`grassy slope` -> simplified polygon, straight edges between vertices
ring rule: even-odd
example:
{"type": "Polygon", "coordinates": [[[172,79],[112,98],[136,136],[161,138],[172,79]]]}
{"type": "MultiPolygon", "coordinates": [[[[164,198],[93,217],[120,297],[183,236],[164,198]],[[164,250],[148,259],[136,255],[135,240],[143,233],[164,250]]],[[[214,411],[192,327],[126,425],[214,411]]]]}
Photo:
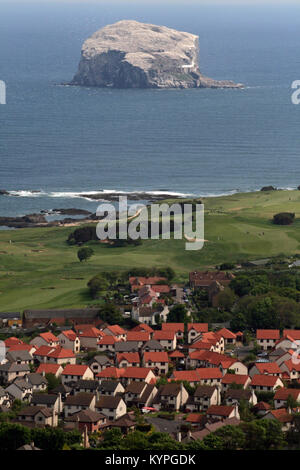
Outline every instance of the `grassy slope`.
{"type": "Polygon", "coordinates": [[[111,248],[106,245],[98,243],[92,245],[96,255],[86,263],[80,263],[77,259],[77,247],[68,246],[65,241],[73,228],[53,228],[27,229],[0,232],[0,311],[22,310],[26,308],[56,308],[82,306],[91,303],[86,286],[88,280],[95,274],[103,270],[119,270],[142,266],[170,266],[175,269],[179,279],[186,279],[189,271],[197,268],[212,267],[221,262],[261,258],[283,254],[289,255],[300,253],[300,191],[279,191],[267,193],[248,193],[224,197],[204,199],[205,209],[205,237],[208,241],[202,251],[185,251],[184,241],[176,240],[144,241],[140,247],[120,248],[111,248]],[[274,226],[270,220],[274,214],[282,211],[295,212],[298,218],[292,226],[286,227],[274,226]]]}

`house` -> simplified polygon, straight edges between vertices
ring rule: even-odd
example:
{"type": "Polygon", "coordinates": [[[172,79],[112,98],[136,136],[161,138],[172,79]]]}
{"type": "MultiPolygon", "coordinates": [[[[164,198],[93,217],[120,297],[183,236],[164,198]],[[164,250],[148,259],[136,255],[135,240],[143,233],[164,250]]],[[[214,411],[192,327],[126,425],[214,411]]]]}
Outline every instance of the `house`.
{"type": "Polygon", "coordinates": [[[78,336],[80,340],[80,344],[81,348],[86,349],[94,350],[98,349],[98,343],[101,339],[102,337],[106,336],[102,331],[97,328],[90,325],[88,325],[81,328],[79,328],[77,332],[78,336]]]}
{"type": "Polygon", "coordinates": [[[126,405],[124,401],[121,397],[117,395],[118,396],[100,396],[100,397],[95,406],[97,411],[106,416],[108,420],[115,420],[121,417],[127,413],[127,409],[126,405]]]}
{"type": "Polygon", "coordinates": [[[33,345],[28,344],[24,343],[20,343],[22,344],[15,344],[8,347],[7,346],[8,351],[26,351],[33,356],[33,354],[36,350],[36,347],[33,345]]]}
{"type": "Polygon", "coordinates": [[[186,410],[193,412],[201,411],[206,410],[212,405],[219,405],[221,402],[220,392],[218,388],[210,386],[204,385],[198,385],[195,391],[194,395],[190,396],[186,404],[186,410]]]}
{"type": "Polygon", "coordinates": [[[56,427],[58,424],[58,418],[54,411],[55,410],[50,409],[46,407],[34,406],[29,406],[25,408],[18,412],[17,417],[17,421],[21,424],[26,426],[35,427],[56,427]]]}
{"type": "Polygon", "coordinates": [[[154,371],[156,375],[167,374],[169,369],[169,358],[167,353],[165,352],[144,352],[143,359],[143,363],[145,367],[154,369],[154,371]]]}
{"type": "Polygon", "coordinates": [[[155,276],[151,277],[143,277],[139,276],[139,277],[132,276],[130,277],[129,278],[129,282],[131,287],[131,291],[134,292],[142,287],[146,285],[150,286],[159,285],[163,282],[167,282],[167,279],[164,277],[155,276]]]}
{"type": "Polygon", "coordinates": [[[9,350],[6,354],[6,358],[8,362],[18,364],[25,364],[30,365],[28,364],[33,364],[34,360],[32,354],[29,353],[28,350],[9,350]]]}
{"type": "Polygon", "coordinates": [[[280,337],[280,331],[275,329],[258,329],[256,332],[256,337],[258,345],[264,350],[269,350],[274,348],[276,344],[280,337]]]}
{"type": "Polygon", "coordinates": [[[171,380],[180,381],[184,382],[184,381],[188,382],[191,386],[195,386],[199,385],[201,381],[200,376],[197,371],[198,370],[194,370],[178,371],[174,370],[171,376],[171,380]]]}
{"type": "Polygon", "coordinates": [[[147,332],[151,334],[152,334],[154,330],[148,325],[144,323],[141,323],[131,329],[131,331],[138,331],[136,332],[142,331],[147,332]]]}
{"type": "Polygon", "coordinates": [[[126,342],[137,342],[138,344],[138,348],[140,348],[146,343],[150,340],[150,334],[149,332],[141,331],[129,331],[127,334],[126,342]]]}
{"type": "Polygon", "coordinates": [[[94,375],[91,369],[86,365],[77,365],[69,364],[65,366],[61,375],[62,384],[68,384],[71,382],[75,382],[81,379],[86,379],[84,380],[93,379],[94,375]]]}
{"type": "Polygon", "coordinates": [[[230,388],[235,385],[237,385],[245,389],[248,387],[251,382],[249,375],[233,374],[228,373],[223,376],[221,381],[222,391],[226,391],[230,388]]]}
{"type": "Polygon", "coordinates": [[[32,340],[31,339],[30,344],[36,346],[36,347],[45,346],[54,347],[59,346],[59,340],[53,333],[49,332],[44,332],[46,333],[40,333],[40,335],[36,337],[32,340]]]}
{"type": "MultiPolygon", "coordinates": [[[[280,368],[283,374],[286,373],[287,373],[291,380],[298,380],[300,377],[300,362],[299,360],[295,361],[292,359],[290,359],[281,364],[280,368]]],[[[0,368],[1,370],[1,365],[0,368]]]]}
{"type": "Polygon", "coordinates": [[[161,408],[169,410],[178,411],[187,403],[189,396],[187,391],[182,383],[180,384],[174,383],[170,383],[159,387],[158,392],[153,402],[153,406],[158,409],[162,409],[161,408]]]}
{"type": "Polygon", "coordinates": [[[223,328],[219,330],[218,333],[220,335],[224,338],[225,346],[234,345],[236,344],[237,336],[237,335],[226,328],[223,328]]]}
{"type": "Polygon", "coordinates": [[[172,331],[166,330],[168,331],[162,331],[158,330],[154,332],[153,337],[152,339],[158,341],[164,349],[169,350],[175,350],[177,345],[176,334],[172,331]]]}
{"type": "Polygon", "coordinates": [[[203,334],[208,332],[208,324],[206,323],[191,323],[193,324],[188,324],[188,342],[189,344],[193,343],[196,339],[199,339],[203,337],[203,334]]]}
{"type": "Polygon", "coordinates": [[[125,393],[125,389],[121,383],[117,380],[103,380],[99,386],[99,394],[102,396],[115,396],[120,395],[125,393]]]}
{"type": "Polygon", "coordinates": [[[106,426],[107,420],[106,416],[96,411],[89,409],[84,409],[86,410],[81,410],[68,417],[64,420],[67,424],[68,429],[77,429],[83,432],[86,428],[88,433],[96,432],[100,430],[106,426]]]}
{"type": "Polygon", "coordinates": [[[114,352],[115,348],[115,345],[119,340],[115,337],[111,335],[104,335],[106,336],[102,336],[100,340],[98,340],[96,345],[96,349],[101,352],[106,352],[111,351],[109,352],[114,352]]]}
{"type": "Polygon", "coordinates": [[[215,367],[211,368],[197,368],[196,371],[200,379],[200,383],[204,385],[208,385],[213,386],[221,384],[221,380],[223,375],[219,368],[215,367]]]}
{"type": "Polygon", "coordinates": [[[147,383],[155,383],[157,378],[151,369],[144,367],[128,367],[130,368],[123,369],[123,371],[121,375],[121,382],[127,386],[127,385],[133,381],[143,382],[143,381],[147,383]]]}
{"type": "Polygon", "coordinates": [[[23,341],[15,337],[11,337],[4,340],[4,341],[6,349],[10,349],[13,346],[24,344],[23,341]]]}
{"type": "Polygon", "coordinates": [[[129,384],[126,388],[124,396],[124,400],[129,408],[135,406],[138,408],[148,407],[151,406],[154,399],[158,391],[155,385],[144,383],[146,382],[138,382],[134,381],[129,384]]]}
{"type": "MultiPolygon", "coordinates": [[[[185,421],[194,431],[197,430],[203,429],[203,428],[207,422],[207,418],[204,414],[191,412],[187,415],[185,421]]],[[[189,433],[189,437],[191,434],[191,430],[189,433]]]]}
{"type": "Polygon", "coordinates": [[[3,383],[7,383],[11,382],[16,378],[22,377],[30,372],[30,368],[28,364],[24,364],[12,363],[8,362],[0,365],[0,379],[1,377],[3,383]]]}
{"type": "Polygon", "coordinates": [[[112,364],[111,360],[106,356],[104,355],[96,355],[95,357],[90,360],[88,364],[94,375],[94,376],[106,368],[111,366],[112,364]]]}
{"type": "Polygon", "coordinates": [[[250,378],[251,377],[255,376],[253,375],[262,374],[271,375],[275,376],[280,377],[282,376],[282,372],[280,368],[276,362],[269,362],[267,363],[263,362],[261,363],[255,363],[249,371],[250,378]]]}
{"type": "Polygon", "coordinates": [[[279,377],[261,374],[262,375],[254,375],[251,382],[250,386],[252,390],[257,391],[275,392],[278,386],[279,387],[284,387],[284,385],[282,381],[279,377]]]}
{"type": "Polygon", "coordinates": [[[41,346],[33,353],[34,359],[41,363],[41,362],[45,362],[57,364],[61,365],[67,363],[72,364],[76,364],[76,357],[73,351],[69,349],[65,349],[60,346],[52,347],[45,346],[41,346]]]}
{"type": "Polygon", "coordinates": [[[108,325],[103,331],[104,334],[113,336],[118,340],[126,340],[126,337],[127,331],[118,325],[108,325]]]}
{"type": "Polygon", "coordinates": [[[35,406],[46,407],[52,410],[54,410],[57,415],[58,415],[62,412],[63,408],[63,403],[61,397],[61,395],[49,394],[41,393],[43,394],[35,393],[34,393],[31,400],[30,406],[35,406]]]}
{"type": "Polygon", "coordinates": [[[30,373],[26,375],[25,374],[24,379],[32,386],[33,392],[41,392],[46,391],[46,390],[48,386],[48,382],[47,380],[42,374],[38,373],[30,373]]]}
{"type": "Polygon", "coordinates": [[[293,420],[293,416],[284,408],[279,408],[281,409],[270,410],[264,415],[263,419],[270,419],[275,420],[280,423],[284,432],[288,431],[291,428],[293,420]]]}
{"type": "Polygon", "coordinates": [[[139,367],[140,365],[140,357],[138,352],[132,352],[128,353],[118,353],[116,356],[116,361],[118,365],[118,367],[122,368],[131,367],[139,367]]]}
{"type": "Polygon", "coordinates": [[[164,351],[164,348],[159,341],[153,340],[149,340],[141,348],[143,352],[159,352],[164,351]]]}
{"type": "Polygon", "coordinates": [[[207,417],[211,419],[216,419],[221,420],[225,419],[232,418],[240,419],[240,417],[237,404],[231,406],[225,405],[213,405],[208,408],[206,414],[207,417]]]}
{"type": "Polygon", "coordinates": [[[248,403],[249,405],[253,406],[257,404],[257,398],[254,391],[252,389],[252,391],[248,389],[247,390],[243,389],[228,389],[225,394],[224,398],[226,405],[231,406],[235,404],[239,404],[243,401],[248,403]]]}
{"type": "Polygon", "coordinates": [[[32,385],[22,378],[18,379],[16,379],[5,389],[6,393],[7,393],[15,399],[18,399],[22,401],[30,401],[33,393],[33,389],[32,385]]]}
{"type": "Polygon", "coordinates": [[[99,382],[101,385],[102,381],[112,379],[118,379],[122,377],[125,370],[126,369],[122,369],[115,367],[111,366],[104,369],[95,376],[95,377],[99,382]]]}
{"type": "Polygon", "coordinates": [[[223,271],[195,271],[189,273],[189,282],[192,289],[204,289],[208,290],[208,289],[214,282],[218,282],[225,287],[229,285],[230,283],[235,277],[232,273],[223,271]]]}
{"type": "Polygon", "coordinates": [[[300,389],[284,388],[280,388],[275,392],[274,401],[274,405],[276,409],[279,408],[287,408],[288,406],[288,399],[290,398],[295,401],[300,403],[300,389]]]}
{"type": "Polygon", "coordinates": [[[268,403],[261,401],[257,403],[253,408],[254,411],[258,417],[262,417],[266,415],[266,414],[271,408],[271,407],[268,403]]]}
{"type": "Polygon", "coordinates": [[[72,387],[72,394],[83,393],[92,393],[97,394],[97,393],[99,386],[99,382],[96,380],[86,380],[80,379],[74,383],[72,387]]]}
{"type": "Polygon", "coordinates": [[[86,393],[82,392],[75,395],[68,395],[64,403],[64,413],[65,417],[72,415],[76,412],[83,410],[90,409],[95,412],[96,396],[92,393],[86,393]]]}
{"type": "Polygon", "coordinates": [[[10,407],[9,394],[10,393],[6,392],[0,385],[0,406],[3,406],[10,407]]]}
{"type": "Polygon", "coordinates": [[[136,341],[119,341],[121,342],[116,342],[114,345],[114,352],[117,353],[139,352],[139,343],[136,341]]]}
{"type": "Polygon", "coordinates": [[[21,312],[7,312],[9,313],[4,312],[0,312],[0,327],[3,328],[19,327],[22,326],[21,312]]]}
{"type": "Polygon", "coordinates": [[[23,313],[23,328],[30,328],[38,325],[42,325],[47,326],[50,324],[55,322],[56,324],[61,326],[69,324],[78,325],[85,322],[93,325],[98,326],[104,322],[99,318],[99,309],[95,308],[88,308],[84,309],[55,310],[25,310],[23,313]]]}
{"type": "Polygon", "coordinates": [[[165,322],[167,319],[169,313],[169,309],[167,305],[158,304],[160,305],[144,306],[133,305],[131,315],[133,319],[142,323],[145,324],[154,326],[157,325],[157,321],[165,322]]]}
{"type": "Polygon", "coordinates": [[[80,340],[77,334],[72,330],[64,330],[63,332],[58,335],[59,343],[62,348],[73,351],[76,354],[80,352],[80,340]]]}
{"type": "Polygon", "coordinates": [[[52,374],[57,378],[60,376],[63,370],[62,366],[58,364],[45,363],[41,363],[37,369],[37,373],[42,375],[44,376],[47,374],[52,374]]]}

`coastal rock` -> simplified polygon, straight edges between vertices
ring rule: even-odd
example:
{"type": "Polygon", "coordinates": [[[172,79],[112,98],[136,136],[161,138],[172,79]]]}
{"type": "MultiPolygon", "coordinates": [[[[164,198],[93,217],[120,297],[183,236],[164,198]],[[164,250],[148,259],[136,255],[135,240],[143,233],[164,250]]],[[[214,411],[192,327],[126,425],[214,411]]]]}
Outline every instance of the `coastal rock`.
{"type": "Polygon", "coordinates": [[[9,195],[9,192],[5,190],[0,190],[0,195],[9,195]]]}
{"type": "Polygon", "coordinates": [[[182,32],[163,26],[142,23],[130,20],[123,20],[103,28],[96,32],[84,42],[81,52],[81,58],[78,70],[71,83],[73,85],[102,87],[127,88],[242,88],[242,84],[236,84],[230,81],[219,81],[204,77],[200,71],[198,61],[199,51],[199,36],[186,32],[182,32]]]}
{"type": "Polygon", "coordinates": [[[272,186],[264,186],[266,187],[262,187],[261,190],[262,191],[274,191],[278,189],[272,186]]]}

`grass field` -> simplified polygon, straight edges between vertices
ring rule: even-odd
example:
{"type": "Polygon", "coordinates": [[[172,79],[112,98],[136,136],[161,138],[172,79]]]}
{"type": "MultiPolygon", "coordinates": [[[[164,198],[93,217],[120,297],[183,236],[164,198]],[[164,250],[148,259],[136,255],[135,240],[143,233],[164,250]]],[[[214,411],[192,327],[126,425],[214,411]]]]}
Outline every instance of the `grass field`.
{"type": "Polygon", "coordinates": [[[78,247],[67,245],[66,240],[73,227],[65,228],[41,228],[0,231],[0,311],[17,311],[29,308],[56,308],[85,306],[91,303],[86,285],[89,279],[98,272],[110,270],[126,270],[132,267],[170,266],[176,271],[178,280],[186,280],[189,271],[196,269],[211,268],[222,262],[236,262],[276,256],[281,254],[288,255],[300,254],[300,191],[274,191],[239,194],[223,197],[202,199],[205,205],[205,238],[208,240],[201,251],[185,251],[183,240],[155,240],[143,241],[142,245],[137,247],[113,248],[98,242],[89,243],[96,254],[88,261],[80,263],[77,258],[78,247]],[[271,221],[273,214],[284,211],[296,212],[296,220],[292,226],[275,226],[271,221]]]}

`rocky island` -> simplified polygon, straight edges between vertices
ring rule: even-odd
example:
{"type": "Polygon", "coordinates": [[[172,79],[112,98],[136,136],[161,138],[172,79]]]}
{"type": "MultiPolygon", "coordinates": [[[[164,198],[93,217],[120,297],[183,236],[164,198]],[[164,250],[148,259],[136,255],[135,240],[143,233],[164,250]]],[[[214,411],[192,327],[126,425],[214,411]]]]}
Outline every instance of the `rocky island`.
{"type": "Polygon", "coordinates": [[[199,36],[190,33],[178,31],[167,27],[141,23],[133,20],[123,20],[111,25],[106,26],[95,33],[83,43],[81,57],[78,70],[70,85],[121,88],[242,88],[242,84],[236,84],[230,81],[218,81],[203,76],[199,67],[199,36]]]}

